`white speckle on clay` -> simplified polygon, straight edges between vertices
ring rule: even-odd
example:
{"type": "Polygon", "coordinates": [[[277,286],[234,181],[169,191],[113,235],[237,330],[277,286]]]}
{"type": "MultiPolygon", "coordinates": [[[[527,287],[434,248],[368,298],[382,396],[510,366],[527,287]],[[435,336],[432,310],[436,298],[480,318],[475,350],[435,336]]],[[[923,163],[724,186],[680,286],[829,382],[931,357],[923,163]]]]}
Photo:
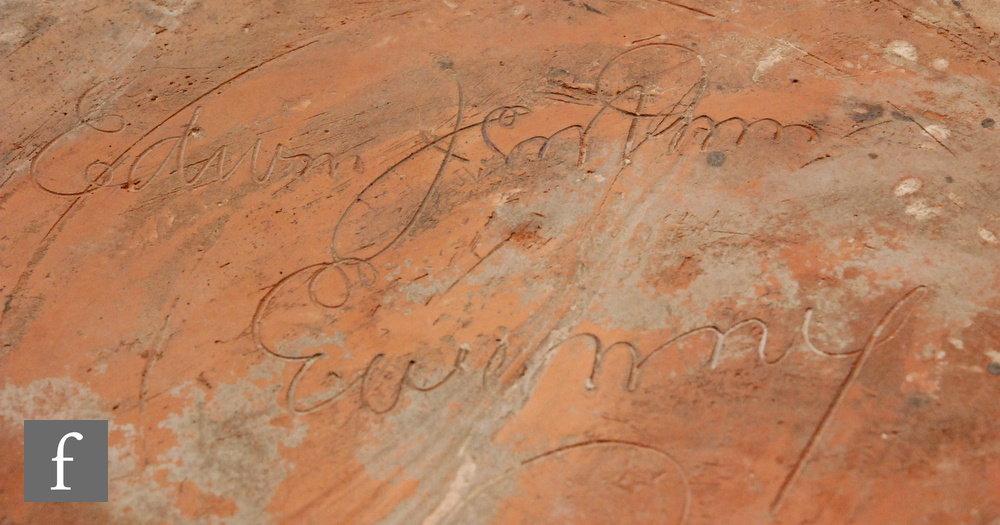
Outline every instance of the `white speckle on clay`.
{"type": "Polygon", "coordinates": [[[758,82],[764,73],[778,63],[785,59],[784,52],[784,48],[779,47],[772,50],[768,56],[759,62],[755,71],[753,74],[752,79],[754,82],[758,82]]]}
{"type": "Polygon", "coordinates": [[[886,51],[891,54],[913,62],[918,61],[918,51],[914,45],[906,41],[901,40],[897,40],[889,43],[886,48],[886,51]]]}
{"type": "Polygon", "coordinates": [[[0,43],[5,44],[15,44],[22,41],[29,33],[29,30],[23,26],[18,24],[13,24],[8,28],[4,28],[4,30],[0,31],[0,43]]]}
{"type": "Polygon", "coordinates": [[[925,220],[940,214],[940,210],[938,208],[929,206],[922,200],[917,200],[908,205],[905,209],[905,213],[914,217],[920,220],[925,220]]]}
{"type": "Polygon", "coordinates": [[[909,177],[900,182],[894,189],[894,193],[897,197],[901,197],[912,194],[920,190],[922,186],[922,182],[920,179],[913,177],[909,177]]]}
{"type": "Polygon", "coordinates": [[[934,124],[935,125],[929,125],[925,127],[925,130],[936,139],[941,140],[947,139],[951,134],[950,130],[943,126],[934,124]]]}
{"type": "Polygon", "coordinates": [[[1000,240],[995,233],[985,228],[980,228],[978,231],[979,236],[985,241],[991,244],[1000,244],[1000,240]]]}
{"type": "Polygon", "coordinates": [[[939,71],[944,71],[948,68],[950,63],[947,59],[943,58],[937,58],[932,63],[932,67],[939,71]]]}

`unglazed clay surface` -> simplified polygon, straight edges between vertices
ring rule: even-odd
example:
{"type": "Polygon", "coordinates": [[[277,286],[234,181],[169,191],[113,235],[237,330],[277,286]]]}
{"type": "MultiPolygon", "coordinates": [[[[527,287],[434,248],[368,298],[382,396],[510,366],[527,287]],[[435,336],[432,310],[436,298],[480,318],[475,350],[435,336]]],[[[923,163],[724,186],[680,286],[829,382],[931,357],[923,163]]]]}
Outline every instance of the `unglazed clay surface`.
{"type": "Polygon", "coordinates": [[[340,523],[433,524],[1000,523],[1000,140],[996,125],[1000,79],[1000,7],[987,0],[817,0],[288,2],[171,0],[34,2],[0,1],[0,102],[5,120],[0,139],[0,523],[340,523]],[[22,498],[23,421],[27,419],[110,419],[110,494],[108,503],[25,503],[22,498]]]}

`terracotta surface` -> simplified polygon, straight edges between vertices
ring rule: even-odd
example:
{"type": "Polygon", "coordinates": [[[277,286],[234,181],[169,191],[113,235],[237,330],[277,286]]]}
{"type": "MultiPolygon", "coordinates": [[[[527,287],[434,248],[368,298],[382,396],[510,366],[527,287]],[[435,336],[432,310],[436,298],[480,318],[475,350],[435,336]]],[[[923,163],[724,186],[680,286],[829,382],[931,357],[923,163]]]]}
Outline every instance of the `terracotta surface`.
{"type": "Polygon", "coordinates": [[[0,523],[965,523],[1000,524],[1000,183],[999,178],[1000,8],[988,0],[783,1],[293,2],[100,1],[0,2],[0,101],[5,119],[0,134],[0,523]],[[110,419],[112,425],[109,503],[23,503],[23,419],[110,419]]]}

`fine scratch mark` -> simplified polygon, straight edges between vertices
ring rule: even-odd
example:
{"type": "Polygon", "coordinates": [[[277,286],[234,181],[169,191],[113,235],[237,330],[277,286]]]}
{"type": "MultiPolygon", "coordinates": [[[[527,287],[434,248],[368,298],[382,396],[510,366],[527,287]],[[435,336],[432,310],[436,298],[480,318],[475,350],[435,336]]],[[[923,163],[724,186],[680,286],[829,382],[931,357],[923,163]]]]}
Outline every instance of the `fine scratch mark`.
{"type": "Polygon", "coordinates": [[[917,121],[917,120],[910,117],[903,112],[903,110],[888,100],[887,103],[897,110],[901,114],[905,116],[912,122],[918,126],[924,133],[930,137],[943,148],[949,152],[953,156],[957,157],[956,153],[950,148],[946,145],[933,134],[924,126],[917,121]]]}
{"type": "MultiPolygon", "coordinates": [[[[915,296],[927,290],[927,286],[921,285],[912,289],[897,301],[893,305],[882,318],[868,339],[859,356],[852,364],[850,371],[841,384],[834,399],[828,407],[806,445],[797,459],[792,469],[782,483],[775,497],[770,506],[770,512],[774,515],[779,511],[786,495],[812,456],[817,445],[821,440],[824,433],[830,425],[855,381],[875,347],[895,336],[899,329],[882,338],[883,333],[896,314],[915,296]]],[[[909,316],[908,311],[899,322],[900,328],[909,316]]]]}
{"type": "Polygon", "coordinates": [[[628,44],[631,46],[636,44],[645,42],[658,38],[663,38],[665,37],[661,34],[657,34],[651,36],[634,40],[628,44]]]}
{"type": "Polygon", "coordinates": [[[806,163],[799,167],[799,169],[802,169],[813,164],[833,157],[830,153],[814,158],[806,163]]]}
{"type": "Polygon", "coordinates": [[[848,77],[853,77],[856,76],[848,72],[828,61],[787,41],[783,39],[772,36],[761,32],[757,33],[763,34],[788,47],[797,51],[822,63],[836,71],[848,77]]]}
{"type": "Polygon", "coordinates": [[[141,378],[139,396],[141,425],[139,430],[143,457],[141,465],[137,467],[138,471],[144,470],[149,464],[148,446],[145,434],[147,425],[146,418],[146,409],[149,399],[148,391],[149,383],[149,377],[156,363],[162,356],[163,348],[167,339],[166,335],[168,327],[180,298],[176,297],[171,305],[166,316],[149,349],[141,378]]]}
{"type": "Polygon", "coordinates": [[[857,128],[846,134],[841,138],[847,138],[853,135],[867,130],[873,128],[894,122],[894,120],[885,120],[869,125],[857,128]]]}
{"type": "Polygon", "coordinates": [[[48,230],[44,236],[40,241],[36,249],[28,263],[16,282],[5,302],[2,311],[0,311],[0,327],[3,327],[3,322],[8,311],[12,309],[12,304],[15,298],[23,291],[38,265],[46,254],[52,243],[56,237],[52,235],[74,208],[78,202],[82,200],[83,196],[79,196],[74,199],[48,230]]]}
{"type": "MultiPolygon", "coordinates": [[[[651,452],[659,456],[674,468],[682,483],[684,494],[683,503],[677,523],[681,524],[686,523],[690,515],[693,498],[690,475],[680,462],[669,453],[658,448],[638,442],[618,439],[592,439],[553,449],[523,460],[519,464],[506,469],[495,476],[475,486],[455,502],[449,502],[450,506],[442,518],[450,517],[467,502],[485,492],[505,478],[537,462],[553,456],[562,456],[581,449],[590,449],[597,448],[601,449],[623,447],[651,452]]],[[[431,523],[440,523],[439,520],[431,523]]]]}
{"type": "Polygon", "coordinates": [[[207,90],[160,121],[157,125],[153,126],[137,139],[127,148],[123,152],[112,164],[117,163],[127,152],[131,150],[139,143],[177,115],[191,107],[214,92],[230,84],[267,64],[305,48],[317,42],[317,40],[313,40],[273,56],[258,63],[248,68],[207,90]]]}
{"type": "MultiPolygon", "coordinates": [[[[40,263],[57,236],[59,227],[74,208],[89,193],[85,193],[76,197],[73,201],[48,230],[35,251],[30,263],[18,279],[17,283],[6,301],[3,309],[0,313],[0,326],[2,326],[5,314],[10,308],[12,301],[22,290],[33,273],[35,266],[40,263]]],[[[226,86],[257,69],[271,62],[314,44],[318,40],[313,40],[273,56],[261,62],[242,71],[208,90],[174,112],[155,126],[149,129],[130,146],[124,150],[112,164],[116,164],[137,144],[158,129],[175,116],[195,104],[215,91],[226,86]]]]}
{"type": "Polygon", "coordinates": [[[936,32],[954,44],[966,47],[972,50],[977,54],[988,59],[993,62],[1000,64],[1000,60],[966,40],[960,35],[953,31],[948,29],[921,15],[914,10],[903,6],[894,0],[886,0],[891,4],[897,8],[901,17],[906,20],[910,20],[936,32]]]}
{"type": "Polygon", "coordinates": [[[40,242],[46,241],[55,230],[66,217],[75,206],[82,200],[83,196],[82,195],[75,198],[70,204],[64,212],[62,213],[48,230],[40,242]]]}
{"type": "Polygon", "coordinates": [[[659,1],[675,7],[693,12],[706,16],[713,18],[718,18],[717,16],[709,12],[676,2],[668,0],[657,0],[659,1]]]}
{"type": "Polygon", "coordinates": [[[799,242],[777,237],[769,237],[761,236],[749,233],[725,230],[708,229],[707,231],[714,233],[730,235],[745,236],[761,242],[776,242],[790,244],[802,244],[799,242]]]}
{"type": "Polygon", "coordinates": [[[185,186],[174,189],[141,202],[130,208],[126,211],[131,212],[136,211],[183,192],[196,190],[214,183],[219,182],[219,179],[210,179],[206,181],[192,186],[185,186]]]}
{"type": "Polygon", "coordinates": [[[504,239],[498,243],[487,253],[461,275],[437,297],[442,298],[447,294],[488,258],[492,255],[507,242],[513,237],[514,233],[511,233],[504,239]]]}
{"type": "Polygon", "coordinates": [[[670,0],[656,0],[675,7],[693,12],[734,25],[771,39],[781,44],[797,51],[820,62],[830,68],[847,77],[853,77],[855,76],[832,63],[783,39],[779,38],[757,29],[720,17],[709,12],[670,0]]]}

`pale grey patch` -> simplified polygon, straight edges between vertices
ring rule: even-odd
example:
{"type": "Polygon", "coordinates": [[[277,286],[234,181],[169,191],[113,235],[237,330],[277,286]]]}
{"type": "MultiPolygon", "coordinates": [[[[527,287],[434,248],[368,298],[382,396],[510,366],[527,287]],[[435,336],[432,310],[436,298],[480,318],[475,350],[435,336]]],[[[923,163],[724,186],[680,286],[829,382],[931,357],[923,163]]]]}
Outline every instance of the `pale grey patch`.
{"type": "Polygon", "coordinates": [[[419,523],[437,509],[453,488],[459,497],[474,484],[495,474],[496,469],[509,464],[512,460],[507,449],[492,444],[492,436],[516,407],[524,403],[528,394],[517,389],[509,392],[513,399],[497,398],[491,406],[484,407],[475,401],[482,392],[477,392],[482,380],[481,373],[459,373],[439,388],[428,392],[405,391],[406,403],[400,408],[384,416],[380,424],[371,429],[371,437],[357,450],[357,458],[365,465],[367,474],[375,479],[393,479],[401,475],[422,480],[415,493],[395,507],[380,523],[419,523]],[[456,475],[471,463],[477,466],[470,471],[466,470],[460,487],[455,484],[456,475]],[[458,414],[445,407],[457,402],[461,407],[458,414]]]}
{"type": "Polygon", "coordinates": [[[333,344],[343,348],[346,336],[341,331],[331,336],[321,333],[317,335],[305,334],[293,339],[287,339],[279,341],[276,345],[276,349],[280,355],[303,355],[309,353],[303,351],[311,350],[326,344],[333,344]]]}
{"type": "Polygon", "coordinates": [[[266,359],[260,363],[249,367],[249,372],[246,378],[253,381],[262,380],[269,380],[279,375],[285,366],[285,363],[274,359],[266,359]]]}
{"type": "MultiPolygon", "coordinates": [[[[200,389],[191,389],[185,413],[172,415],[159,424],[177,434],[179,444],[158,458],[160,464],[155,468],[167,470],[167,481],[195,483],[200,491],[235,502],[237,510],[235,516],[218,520],[222,523],[256,523],[269,521],[265,508],[294,465],[284,460],[280,453],[282,447],[296,446],[304,440],[308,427],[297,420],[291,429],[271,425],[274,419],[285,414],[277,403],[282,386],[278,382],[262,388],[246,378],[232,384],[219,384],[212,399],[206,399],[206,393],[200,389]]],[[[259,376],[264,373],[263,369],[251,373],[259,376]]]]}
{"type": "Polygon", "coordinates": [[[101,398],[87,387],[68,378],[54,378],[38,379],[26,386],[8,385],[0,390],[0,418],[8,420],[9,424],[7,428],[16,432],[23,432],[23,419],[108,419],[108,412],[104,409],[105,404],[101,398]]]}
{"type": "Polygon", "coordinates": [[[23,439],[23,421],[27,419],[85,419],[108,420],[111,443],[109,450],[109,502],[104,504],[115,521],[127,523],[159,523],[163,522],[182,523],[186,521],[173,506],[175,492],[156,483],[151,476],[138,473],[139,455],[137,451],[138,431],[132,424],[118,424],[106,407],[107,403],[85,385],[66,378],[42,378],[24,386],[8,385],[0,389],[0,417],[6,424],[1,427],[23,439]]]}
{"type": "Polygon", "coordinates": [[[416,282],[407,283],[399,287],[398,291],[405,295],[408,300],[415,303],[424,303],[431,297],[439,294],[448,288],[455,278],[443,277],[445,278],[423,280],[416,282]]]}
{"type": "Polygon", "coordinates": [[[157,524],[165,522],[183,524],[195,522],[186,518],[175,508],[176,490],[171,487],[166,487],[154,480],[154,471],[145,470],[116,479],[114,471],[110,472],[109,501],[113,515],[119,523],[140,524],[157,524]]]}

